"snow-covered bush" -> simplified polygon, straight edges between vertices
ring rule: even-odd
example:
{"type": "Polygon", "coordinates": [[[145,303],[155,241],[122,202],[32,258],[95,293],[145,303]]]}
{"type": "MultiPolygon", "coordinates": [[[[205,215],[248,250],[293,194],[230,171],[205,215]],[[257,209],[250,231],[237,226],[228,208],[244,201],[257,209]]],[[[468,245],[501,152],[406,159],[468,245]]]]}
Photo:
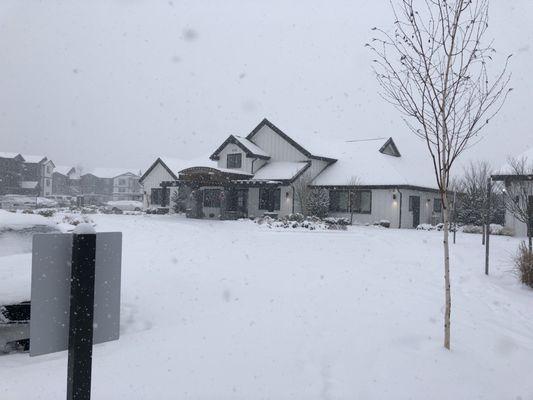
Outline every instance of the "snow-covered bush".
{"type": "Polygon", "coordinates": [[[36,212],[37,214],[42,216],[45,217],[51,217],[55,214],[55,210],[51,209],[48,209],[44,210],[40,210],[36,212]]]}
{"type": "Polygon", "coordinates": [[[342,225],[346,225],[344,226],[350,225],[350,221],[348,218],[340,217],[328,217],[323,219],[324,221],[325,222],[329,224],[342,225]]]}
{"type": "Polygon", "coordinates": [[[387,220],[386,220],[375,221],[374,225],[383,227],[388,228],[390,228],[391,222],[387,220]]]}
{"type": "Polygon", "coordinates": [[[533,288],[533,253],[530,252],[525,242],[521,242],[519,246],[518,254],[516,255],[514,260],[516,268],[516,270],[521,282],[530,287],[533,288]]]}
{"type": "Polygon", "coordinates": [[[314,216],[305,217],[301,214],[290,214],[290,215],[276,219],[269,216],[265,216],[255,219],[255,221],[258,225],[262,225],[271,228],[297,229],[320,230],[346,230],[346,222],[339,223],[336,221],[331,220],[327,221],[314,216]]]}
{"type": "MultiPolygon", "coordinates": [[[[490,233],[493,235],[512,236],[513,234],[512,229],[503,226],[499,224],[490,224],[490,233]]],[[[481,234],[485,231],[482,226],[470,225],[466,225],[461,228],[462,232],[466,233],[477,234],[481,234]]]]}

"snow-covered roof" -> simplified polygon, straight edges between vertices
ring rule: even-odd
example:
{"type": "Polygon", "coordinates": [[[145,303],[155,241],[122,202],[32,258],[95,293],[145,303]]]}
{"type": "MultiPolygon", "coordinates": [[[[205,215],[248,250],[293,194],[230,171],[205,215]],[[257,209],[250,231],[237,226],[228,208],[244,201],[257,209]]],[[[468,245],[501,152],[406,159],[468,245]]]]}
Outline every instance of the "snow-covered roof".
{"type": "Polygon", "coordinates": [[[240,143],[249,150],[252,154],[264,157],[270,157],[270,155],[254,143],[246,138],[237,135],[233,135],[238,142],[240,143]]]}
{"type": "Polygon", "coordinates": [[[14,158],[20,155],[21,156],[23,156],[19,153],[9,152],[0,152],[0,158],[14,158]]]}
{"type": "Polygon", "coordinates": [[[187,168],[200,166],[201,167],[212,167],[216,168],[217,163],[211,160],[210,160],[208,156],[204,156],[193,159],[188,159],[188,160],[173,158],[164,156],[160,158],[165,164],[173,173],[177,177],[180,171],[187,168]]]}
{"type": "Polygon", "coordinates": [[[213,160],[218,160],[220,153],[228,144],[233,143],[240,147],[246,154],[247,156],[265,159],[269,159],[270,155],[250,140],[247,138],[235,135],[230,135],[215,151],[209,158],[213,160]]]}
{"type": "Polygon", "coordinates": [[[267,181],[288,180],[292,180],[298,175],[305,169],[309,166],[309,162],[295,162],[277,161],[269,162],[257,171],[252,179],[253,180],[263,180],[267,181]]]}
{"type": "Polygon", "coordinates": [[[21,189],[34,189],[38,186],[38,182],[36,181],[24,181],[20,182],[21,189]]]}
{"type": "Polygon", "coordinates": [[[313,185],[324,186],[338,186],[361,185],[378,186],[401,185],[415,186],[433,189],[437,187],[432,164],[420,142],[420,151],[406,151],[397,143],[400,150],[401,156],[395,156],[379,152],[386,141],[382,138],[354,141],[324,142],[324,146],[328,147],[329,152],[335,154],[338,161],[330,165],[314,179],[313,185]]]}
{"type": "Polygon", "coordinates": [[[120,176],[120,175],[131,174],[138,176],[138,169],[114,168],[109,168],[97,167],[99,168],[94,168],[83,173],[85,174],[91,174],[97,177],[102,178],[114,178],[120,176]]]}
{"type": "Polygon", "coordinates": [[[55,172],[57,172],[63,175],[67,176],[68,174],[74,167],[68,166],[55,166],[54,171],[55,172]]]}
{"type": "MultiPolygon", "coordinates": [[[[533,147],[531,147],[518,155],[512,158],[518,161],[526,160],[525,161],[526,165],[525,166],[529,169],[533,168],[533,147]]],[[[498,170],[498,174],[515,174],[516,172],[510,164],[511,163],[507,162],[498,170]]]]}
{"type": "Polygon", "coordinates": [[[26,163],[39,163],[43,162],[47,160],[47,158],[46,156],[38,155],[22,155],[26,163]]]}

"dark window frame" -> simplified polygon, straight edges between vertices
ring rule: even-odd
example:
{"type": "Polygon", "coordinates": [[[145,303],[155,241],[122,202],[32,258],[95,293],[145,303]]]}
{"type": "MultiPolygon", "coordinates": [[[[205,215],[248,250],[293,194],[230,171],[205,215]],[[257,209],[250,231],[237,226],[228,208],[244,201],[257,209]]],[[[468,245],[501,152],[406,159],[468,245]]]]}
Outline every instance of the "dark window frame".
{"type": "Polygon", "coordinates": [[[271,212],[275,211],[279,211],[281,207],[281,188],[259,188],[259,210],[271,212]]]}
{"type": "Polygon", "coordinates": [[[202,201],[203,207],[208,208],[220,208],[221,204],[221,190],[219,189],[205,189],[201,192],[203,192],[203,196],[202,201]]]}
{"type": "Polygon", "coordinates": [[[242,153],[229,153],[231,154],[227,154],[227,160],[226,167],[229,169],[237,169],[242,168],[242,153]]]}
{"type": "Polygon", "coordinates": [[[433,201],[433,212],[437,213],[441,213],[442,211],[442,200],[439,198],[434,198],[433,201]]]}
{"type": "Polygon", "coordinates": [[[372,194],[372,190],[364,189],[360,189],[362,190],[356,190],[351,192],[350,201],[350,208],[351,212],[358,214],[371,214],[372,212],[372,201],[373,197],[372,194]],[[364,211],[361,209],[362,205],[362,193],[369,194],[370,200],[369,209],[364,211]],[[359,204],[357,209],[354,205],[359,198],[359,204]]]}
{"type": "Polygon", "coordinates": [[[334,189],[329,191],[329,211],[334,212],[350,212],[350,191],[346,190],[338,190],[334,189]],[[347,197],[346,202],[346,207],[340,207],[340,197],[341,193],[345,193],[347,197]]]}

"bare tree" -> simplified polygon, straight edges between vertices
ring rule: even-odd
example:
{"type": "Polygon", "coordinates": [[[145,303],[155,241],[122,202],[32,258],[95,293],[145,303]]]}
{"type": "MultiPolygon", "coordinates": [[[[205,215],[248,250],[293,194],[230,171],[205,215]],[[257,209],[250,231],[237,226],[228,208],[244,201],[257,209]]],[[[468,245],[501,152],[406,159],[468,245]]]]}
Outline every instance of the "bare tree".
{"type": "Polygon", "coordinates": [[[407,125],[415,135],[425,141],[433,163],[435,176],[443,206],[444,261],[445,291],[444,346],[450,350],[450,332],[451,298],[449,266],[449,208],[448,193],[452,167],[455,161],[479,134],[482,129],[501,108],[508,93],[509,76],[507,72],[508,56],[501,72],[489,79],[487,64],[495,52],[491,44],[483,44],[482,40],[488,26],[488,0],[397,0],[395,4],[390,0],[395,19],[393,32],[377,28],[372,29],[378,34],[368,46],[375,53],[374,70],[382,91],[382,97],[396,107],[402,114],[407,125]]]}
{"type": "MultiPolygon", "coordinates": [[[[530,226],[529,211],[529,200],[533,193],[533,183],[529,180],[522,180],[519,179],[505,182],[505,208],[510,213],[519,221],[527,225],[528,247],[531,254],[533,250],[532,238],[530,234],[533,227],[530,226]]],[[[511,158],[507,161],[510,168],[509,174],[521,176],[533,175],[533,163],[529,163],[526,157],[515,159],[511,158]]]]}
{"type": "Polygon", "coordinates": [[[300,210],[303,215],[308,215],[308,206],[311,190],[311,183],[312,183],[311,179],[305,177],[296,181],[293,187],[295,192],[295,196],[298,201],[300,205],[300,210]]]}
{"type": "Polygon", "coordinates": [[[349,194],[350,219],[350,224],[353,224],[353,219],[354,211],[356,208],[357,195],[357,191],[356,187],[360,185],[361,183],[360,179],[356,176],[352,176],[349,181],[348,184],[351,188],[349,194]]]}

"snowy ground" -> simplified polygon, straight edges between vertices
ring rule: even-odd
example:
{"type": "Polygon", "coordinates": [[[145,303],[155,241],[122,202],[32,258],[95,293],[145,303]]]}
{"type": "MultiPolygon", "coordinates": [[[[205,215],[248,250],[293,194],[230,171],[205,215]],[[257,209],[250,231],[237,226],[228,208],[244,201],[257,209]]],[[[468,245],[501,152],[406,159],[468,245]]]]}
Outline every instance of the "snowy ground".
{"type": "MultiPolygon", "coordinates": [[[[453,300],[452,353],[442,349],[443,288],[440,232],[393,230],[370,227],[350,227],[348,231],[274,231],[249,222],[228,222],[189,220],[180,217],[148,215],[94,215],[98,231],[124,231],[122,298],[122,335],[119,341],[95,346],[93,365],[93,399],[499,399],[533,400],[533,291],[520,286],[509,270],[519,240],[506,237],[492,237],[492,276],[483,276],[483,253],[479,235],[459,234],[452,256],[453,300]]],[[[25,354],[0,356],[0,399],[61,399],[66,395],[66,352],[33,358],[25,354]]],[[[12,254],[0,258],[0,299],[23,300],[29,297],[30,254],[12,254]]]]}

